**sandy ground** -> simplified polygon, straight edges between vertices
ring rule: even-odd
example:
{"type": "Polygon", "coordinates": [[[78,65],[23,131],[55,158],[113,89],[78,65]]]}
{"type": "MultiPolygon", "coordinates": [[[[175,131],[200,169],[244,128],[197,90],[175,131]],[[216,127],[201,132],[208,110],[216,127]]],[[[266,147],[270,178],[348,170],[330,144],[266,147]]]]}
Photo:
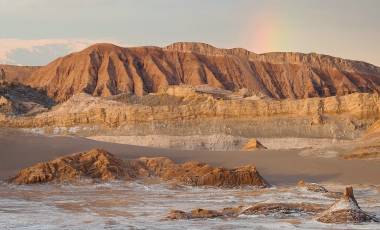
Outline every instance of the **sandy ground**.
{"type": "Polygon", "coordinates": [[[271,183],[277,185],[290,185],[295,183],[301,179],[312,182],[318,182],[322,183],[331,182],[345,184],[380,184],[380,160],[343,160],[335,158],[320,158],[309,156],[305,157],[299,155],[299,150],[258,150],[254,152],[230,151],[195,151],[177,150],[153,148],[103,142],[76,137],[61,137],[63,136],[50,137],[32,134],[9,133],[0,132],[0,179],[5,179],[13,175],[20,169],[41,161],[52,160],[58,156],[86,150],[93,148],[103,148],[125,159],[136,158],[142,156],[165,156],[169,157],[177,162],[181,162],[189,160],[196,160],[208,163],[215,166],[233,167],[251,163],[257,166],[260,173],[271,183]]]}
{"type": "MultiPolygon", "coordinates": [[[[90,136],[86,138],[98,141],[112,142],[112,143],[136,145],[141,146],[165,148],[191,150],[217,150],[221,151],[228,150],[228,151],[235,150],[241,150],[250,139],[244,137],[221,134],[213,135],[202,135],[180,136],[158,135],[132,136],[90,136]]],[[[286,138],[270,138],[254,137],[258,140],[266,147],[269,149],[291,149],[314,148],[319,148],[322,146],[328,146],[353,142],[349,140],[338,140],[327,138],[296,138],[290,137],[286,138]]]]}

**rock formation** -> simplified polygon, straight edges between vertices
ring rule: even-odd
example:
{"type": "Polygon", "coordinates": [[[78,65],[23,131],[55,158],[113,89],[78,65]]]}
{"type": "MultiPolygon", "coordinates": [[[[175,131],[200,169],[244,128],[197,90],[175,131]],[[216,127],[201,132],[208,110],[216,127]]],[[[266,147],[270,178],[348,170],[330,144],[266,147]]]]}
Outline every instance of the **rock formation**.
{"type": "Polygon", "coordinates": [[[298,182],[297,186],[300,187],[305,188],[309,191],[322,193],[326,193],[329,191],[326,188],[318,184],[314,183],[306,183],[306,182],[302,180],[298,182]]]}
{"type": "Polygon", "coordinates": [[[126,169],[123,162],[104,150],[99,149],[95,149],[87,152],[82,152],[67,156],[61,157],[49,162],[43,162],[22,170],[14,177],[9,180],[11,183],[22,184],[30,184],[52,182],[74,182],[80,179],[92,179],[104,181],[119,179],[130,178],[137,176],[126,169]]]}
{"type": "Polygon", "coordinates": [[[9,180],[11,183],[22,184],[28,184],[52,182],[74,182],[83,179],[90,179],[104,181],[119,179],[122,180],[129,180],[151,176],[160,178],[167,181],[172,181],[183,184],[195,186],[204,186],[235,187],[248,185],[253,186],[266,187],[270,186],[260,175],[254,166],[245,166],[234,169],[217,168],[198,162],[186,162],[182,164],[177,164],[168,158],[163,157],[151,158],[140,158],[135,160],[123,161],[117,158],[104,150],[98,149],[87,151],[59,158],[49,162],[40,163],[22,170],[14,177],[9,180]]]}
{"type": "Polygon", "coordinates": [[[324,196],[337,199],[338,197],[339,199],[342,195],[342,193],[340,192],[335,192],[329,191],[324,187],[318,184],[314,183],[308,183],[302,180],[298,182],[297,186],[301,188],[303,188],[309,191],[318,193],[322,193],[324,196]]]}
{"type": "Polygon", "coordinates": [[[337,95],[343,95],[356,92],[380,92],[380,68],[363,62],[346,60],[325,55],[294,53],[278,53],[256,54],[243,49],[219,49],[206,44],[198,43],[175,43],[164,48],[154,47],[146,47],[124,48],[109,44],[96,44],[80,52],[76,52],[56,60],[45,66],[32,70],[29,77],[18,77],[20,81],[32,86],[45,89],[49,96],[60,102],[66,100],[75,94],[83,92],[96,96],[108,96],[123,93],[130,93],[138,95],[154,92],[158,92],[170,85],[186,84],[194,86],[206,84],[216,88],[235,91],[244,88],[259,94],[278,99],[293,98],[323,97],[337,95]]]}
{"type": "Polygon", "coordinates": [[[374,222],[379,222],[375,217],[368,214],[361,209],[358,204],[354,196],[352,187],[347,187],[344,194],[342,198],[332,205],[328,210],[324,211],[321,215],[316,218],[317,221],[325,223],[331,223],[340,224],[351,223],[374,222]]]}
{"type": "MultiPolygon", "coordinates": [[[[313,98],[298,100],[219,100],[207,95],[197,94],[186,97],[178,97],[164,94],[156,95],[148,95],[143,97],[127,96],[123,99],[119,98],[110,99],[95,97],[84,94],[74,96],[64,103],[54,107],[48,112],[38,114],[32,117],[0,117],[0,126],[21,128],[36,127],[68,127],[84,125],[107,129],[107,127],[119,127],[120,135],[148,135],[152,134],[183,135],[226,133],[232,135],[253,136],[251,135],[272,136],[280,135],[298,137],[335,137],[350,138],[358,136],[365,125],[378,116],[380,109],[380,96],[373,94],[352,94],[340,97],[313,98]],[[324,125],[310,126],[310,116],[322,108],[326,121],[324,125]],[[362,123],[359,127],[352,125],[352,121],[362,123]],[[197,130],[193,128],[196,124],[197,130]]],[[[101,130],[102,134],[107,131],[101,130]]]]}
{"type": "Polygon", "coordinates": [[[138,161],[142,163],[147,171],[146,174],[157,176],[165,180],[173,180],[189,185],[200,186],[234,187],[248,185],[252,185],[262,187],[268,187],[269,185],[261,176],[254,166],[250,165],[239,167],[234,169],[218,168],[212,167],[206,164],[194,161],[187,162],[180,164],[176,164],[168,158],[162,157],[156,158],[140,158],[138,161]]]}
{"type": "Polygon", "coordinates": [[[194,209],[188,213],[180,210],[173,210],[169,212],[165,219],[171,220],[182,219],[200,219],[213,218],[222,217],[224,216],[222,212],[214,211],[216,210],[198,209],[194,209]]]}
{"type": "Polygon", "coordinates": [[[53,100],[45,95],[44,92],[34,89],[28,86],[23,85],[19,83],[3,81],[0,81],[0,99],[1,97],[0,106],[0,114],[9,115],[29,115],[39,113],[46,111],[55,104],[53,100]]]}
{"type": "Polygon", "coordinates": [[[235,207],[230,207],[224,208],[219,211],[215,210],[201,209],[195,209],[189,212],[185,212],[180,210],[171,210],[168,214],[165,219],[171,220],[184,219],[214,218],[237,217],[240,215],[264,215],[266,216],[275,214],[288,215],[297,215],[301,214],[308,215],[314,215],[322,212],[326,210],[326,206],[322,205],[307,203],[259,203],[252,206],[246,207],[241,206],[235,207]]]}
{"type": "Polygon", "coordinates": [[[241,214],[250,215],[264,215],[279,214],[283,214],[285,215],[298,213],[299,214],[308,214],[312,215],[320,212],[326,209],[324,205],[313,204],[309,203],[259,203],[243,210],[241,214]]]}
{"type": "Polygon", "coordinates": [[[255,138],[250,139],[245,145],[244,144],[243,150],[248,151],[259,149],[267,149],[267,147],[266,147],[255,138]]]}

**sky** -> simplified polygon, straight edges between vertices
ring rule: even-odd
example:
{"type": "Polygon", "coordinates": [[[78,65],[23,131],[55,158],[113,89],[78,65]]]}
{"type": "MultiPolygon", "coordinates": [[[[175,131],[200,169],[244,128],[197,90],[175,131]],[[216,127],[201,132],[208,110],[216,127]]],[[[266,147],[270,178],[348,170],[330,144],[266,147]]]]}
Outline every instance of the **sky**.
{"type": "Polygon", "coordinates": [[[164,46],[181,41],[204,42],[220,48],[228,48],[241,47],[257,53],[287,51],[308,53],[313,52],[327,54],[344,58],[364,61],[380,66],[380,0],[63,0],[0,0],[0,63],[24,65],[44,65],[56,58],[81,49],[98,42],[108,42],[123,46],[140,46],[147,45],[164,46]]]}

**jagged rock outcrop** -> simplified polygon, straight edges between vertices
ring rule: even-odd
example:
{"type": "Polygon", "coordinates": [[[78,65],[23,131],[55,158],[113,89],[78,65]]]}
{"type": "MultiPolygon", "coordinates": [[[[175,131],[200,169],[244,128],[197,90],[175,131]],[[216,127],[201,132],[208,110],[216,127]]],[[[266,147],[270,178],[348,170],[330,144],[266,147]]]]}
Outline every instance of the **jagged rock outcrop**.
{"type": "Polygon", "coordinates": [[[346,60],[325,55],[293,53],[278,53],[256,54],[243,49],[219,49],[206,44],[198,43],[176,43],[164,48],[154,47],[146,47],[124,48],[109,44],[96,44],[80,52],[76,52],[56,60],[47,65],[33,71],[29,77],[22,78],[22,82],[32,86],[45,89],[49,95],[60,102],[67,100],[73,95],[82,92],[97,96],[108,96],[123,93],[130,93],[138,95],[154,92],[158,92],[170,85],[186,84],[194,86],[206,84],[213,87],[233,91],[244,88],[248,89],[256,93],[274,98],[296,98],[323,97],[337,95],[344,95],[356,92],[380,92],[380,68],[363,62],[346,60]]]}
{"type": "Polygon", "coordinates": [[[22,184],[30,184],[52,182],[74,182],[81,179],[93,179],[102,181],[106,181],[118,179],[131,178],[137,176],[130,170],[128,171],[125,167],[123,161],[117,158],[111,154],[101,149],[95,149],[88,151],[62,157],[49,162],[43,162],[22,170],[14,177],[9,180],[11,183],[22,184]]]}
{"type": "Polygon", "coordinates": [[[321,215],[316,218],[317,221],[325,223],[331,223],[340,224],[351,223],[374,222],[378,222],[375,216],[370,215],[362,210],[359,206],[354,196],[352,187],[347,187],[344,194],[342,198],[332,205],[328,210],[324,211],[321,215]]]}
{"type": "Polygon", "coordinates": [[[160,178],[167,181],[172,181],[183,184],[195,186],[235,187],[248,185],[262,187],[268,187],[269,185],[261,176],[254,166],[245,166],[234,169],[218,168],[212,167],[206,164],[191,161],[181,164],[177,164],[168,158],[164,157],[148,158],[140,158],[135,160],[123,161],[105,150],[97,149],[62,157],[49,162],[40,163],[22,170],[14,177],[9,180],[9,182],[19,184],[28,184],[52,182],[74,182],[83,179],[90,179],[104,181],[114,180],[118,179],[123,180],[129,180],[151,176],[160,178]]]}
{"type": "Polygon", "coordinates": [[[174,180],[188,185],[201,186],[235,187],[249,185],[264,187],[268,187],[269,185],[258,172],[254,166],[250,165],[239,167],[234,169],[216,168],[206,164],[194,161],[187,162],[180,164],[176,164],[168,158],[162,157],[156,158],[140,158],[139,161],[142,162],[147,171],[147,175],[155,175],[165,180],[174,180]]]}
{"type": "Polygon", "coordinates": [[[243,150],[248,151],[250,151],[258,149],[267,149],[267,147],[266,147],[260,142],[255,138],[250,139],[245,145],[244,144],[243,150]]]}

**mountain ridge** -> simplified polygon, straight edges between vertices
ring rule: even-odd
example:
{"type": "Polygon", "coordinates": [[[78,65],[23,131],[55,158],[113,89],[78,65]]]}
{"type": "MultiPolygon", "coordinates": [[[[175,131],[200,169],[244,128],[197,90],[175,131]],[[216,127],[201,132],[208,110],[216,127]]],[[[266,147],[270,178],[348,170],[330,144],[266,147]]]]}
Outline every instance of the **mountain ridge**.
{"type": "Polygon", "coordinates": [[[287,98],[296,99],[314,97],[324,97],[338,95],[344,95],[356,92],[369,93],[380,93],[380,68],[365,62],[348,60],[314,53],[308,54],[290,52],[286,53],[277,52],[273,53],[257,54],[241,48],[225,49],[220,49],[204,43],[178,42],[162,48],[153,46],[134,47],[126,48],[107,43],[101,43],[95,44],[81,51],[58,58],[47,65],[34,69],[28,77],[17,78],[21,83],[45,90],[49,96],[60,102],[65,101],[73,95],[82,92],[97,96],[109,96],[124,93],[129,93],[141,96],[149,93],[161,91],[171,85],[178,85],[183,84],[195,86],[202,85],[208,85],[212,87],[234,91],[242,88],[277,99],[283,99],[287,98]]]}

